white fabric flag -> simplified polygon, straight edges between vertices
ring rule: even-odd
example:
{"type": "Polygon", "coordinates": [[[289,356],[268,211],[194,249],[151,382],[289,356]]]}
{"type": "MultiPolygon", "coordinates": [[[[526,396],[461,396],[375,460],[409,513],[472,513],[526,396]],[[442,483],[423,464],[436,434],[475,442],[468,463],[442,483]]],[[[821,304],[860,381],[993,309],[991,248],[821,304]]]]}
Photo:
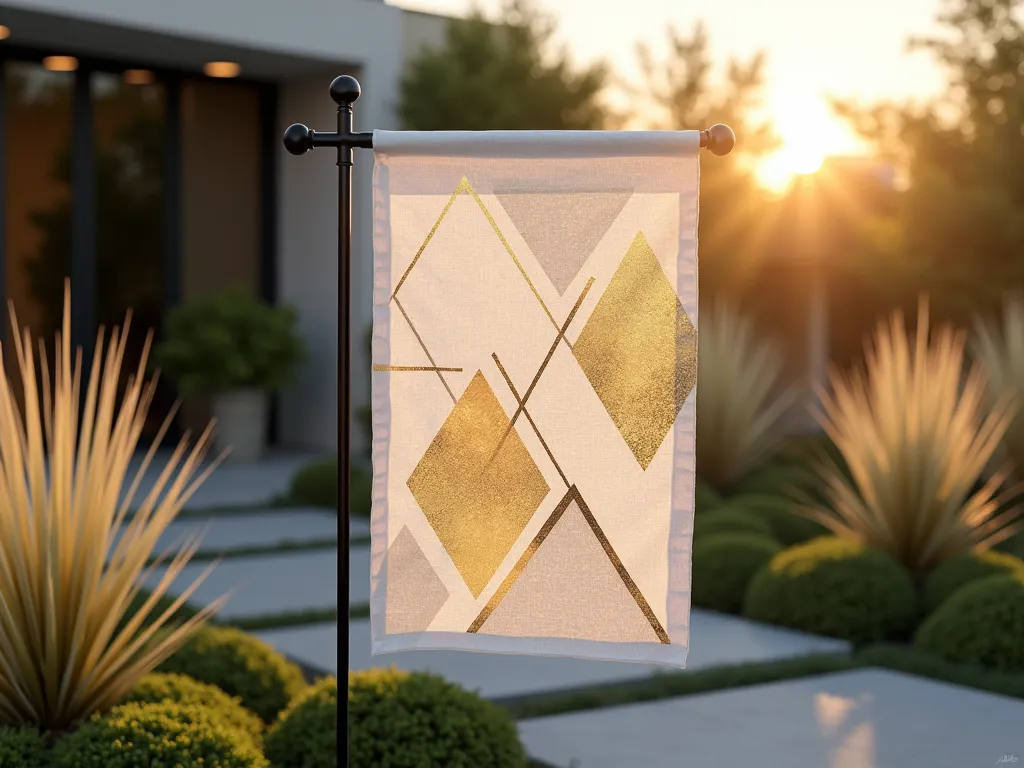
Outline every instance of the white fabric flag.
{"type": "Polygon", "coordinates": [[[372,347],[373,467],[371,617],[374,654],[413,649],[442,649],[556,655],[685,665],[689,633],[691,532],[693,520],[697,299],[698,132],[376,132],[374,136],[374,321],[372,347]]]}

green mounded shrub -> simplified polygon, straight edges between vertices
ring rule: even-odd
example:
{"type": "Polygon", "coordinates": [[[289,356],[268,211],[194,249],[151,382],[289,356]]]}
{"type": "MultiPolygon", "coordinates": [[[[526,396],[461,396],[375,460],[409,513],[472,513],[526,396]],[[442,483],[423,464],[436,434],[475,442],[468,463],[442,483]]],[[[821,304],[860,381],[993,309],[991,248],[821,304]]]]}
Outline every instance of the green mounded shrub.
{"type": "Polygon", "coordinates": [[[217,686],[231,696],[237,696],[245,707],[254,712],[266,723],[272,722],[276,717],[306,685],[301,669],[258,638],[233,628],[207,626],[195,633],[182,648],[162,664],[158,671],[187,675],[197,680],[217,686]]]}
{"type": "Polygon", "coordinates": [[[215,393],[241,389],[276,390],[287,384],[306,355],[305,345],[297,331],[298,315],[293,308],[268,304],[237,288],[220,295],[196,299],[171,309],[168,315],[163,339],[154,351],[154,363],[177,380],[179,391],[186,396],[195,393],[215,393]]]}
{"type": "Polygon", "coordinates": [[[766,522],[774,539],[787,546],[802,543],[831,533],[825,526],[796,512],[793,503],[784,497],[764,495],[744,495],[730,498],[724,509],[738,510],[754,516],[766,522]]]}
{"type": "Polygon", "coordinates": [[[179,768],[265,768],[268,764],[261,752],[254,746],[250,735],[226,725],[204,707],[169,703],[133,703],[116,707],[106,714],[97,716],[59,741],[54,750],[55,768],[152,768],[156,766],[179,768]]]}
{"type": "Polygon", "coordinates": [[[525,768],[526,758],[515,725],[506,712],[475,694],[430,674],[404,672],[393,669],[374,669],[349,674],[349,704],[351,731],[351,768],[377,768],[381,766],[444,766],[448,768],[525,768]]]}
{"type": "Polygon", "coordinates": [[[275,768],[336,768],[338,763],[337,752],[337,680],[333,677],[325,677],[301,693],[280,716],[266,735],[266,755],[275,768]]]}
{"type": "Polygon", "coordinates": [[[700,513],[709,512],[723,505],[723,498],[713,487],[702,479],[698,478],[695,485],[695,512],[700,513]]]}
{"type": "Polygon", "coordinates": [[[0,768],[47,768],[50,764],[48,745],[45,737],[36,730],[29,728],[16,728],[0,726],[0,768]]]}
{"type": "Polygon", "coordinates": [[[860,644],[903,635],[912,629],[917,618],[917,603],[915,587],[906,571],[887,554],[869,549],[858,543],[835,537],[821,537],[781,552],[751,580],[744,603],[744,615],[755,620],[809,632],[841,638],[860,644]]]}
{"type": "Polygon", "coordinates": [[[772,532],[767,522],[747,512],[727,507],[722,508],[695,518],[693,534],[695,540],[723,533],[736,533],[741,532],[759,534],[767,538],[771,538],[772,532]]]}
{"type": "Polygon", "coordinates": [[[975,664],[988,668],[1011,673],[1024,673],[1024,574],[1016,573],[1012,575],[992,576],[967,584],[949,597],[919,626],[914,643],[920,649],[954,662],[975,664]]]}
{"type": "Polygon", "coordinates": [[[789,496],[791,489],[807,491],[818,483],[816,476],[804,466],[791,465],[779,463],[771,463],[759,467],[735,483],[730,489],[731,495],[752,495],[789,496]]]}
{"type": "Polygon", "coordinates": [[[692,567],[691,592],[693,605],[728,613],[738,613],[742,608],[749,580],[781,550],[778,543],[761,535],[750,533],[720,533],[695,541],[692,553],[692,567]]]}
{"type": "Polygon", "coordinates": [[[196,680],[186,675],[166,673],[152,673],[142,678],[122,703],[172,703],[205,707],[225,724],[251,734],[260,743],[264,727],[263,721],[255,714],[243,706],[240,699],[229,695],[216,686],[196,680]]]}
{"type": "Polygon", "coordinates": [[[1024,574],[1024,560],[1009,553],[990,550],[982,552],[955,556],[937,567],[928,577],[924,586],[924,606],[926,613],[930,614],[952,595],[966,585],[987,577],[1005,575],[1016,573],[1024,574]]]}
{"type": "MultiPolygon", "coordinates": [[[[292,479],[288,499],[289,503],[300,506],[314,506],[338,509],[338,466],[336,457],[312,462],[299,470],[292,479]]],[[[371,508],[372,475],[363,468],[353,466],[350,471],[350,509],[353,516],[369,517],[371,508]]]]}

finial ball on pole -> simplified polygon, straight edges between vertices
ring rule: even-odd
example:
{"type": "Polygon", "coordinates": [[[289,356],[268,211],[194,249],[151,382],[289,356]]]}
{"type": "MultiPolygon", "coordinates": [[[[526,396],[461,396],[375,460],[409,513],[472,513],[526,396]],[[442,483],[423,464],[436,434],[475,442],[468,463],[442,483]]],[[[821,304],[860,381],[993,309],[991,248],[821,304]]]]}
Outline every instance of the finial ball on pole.
{"type": "Polygon", "coordinates": [[[347,75],[343,75],[334,79],[330,86],[330,95],[333,101],[339,106],[350,105],[359,98],[361,92],[361,88],[358,82],[354,77],[347,75]]]}
{"type": "Polygon", "coordinates": [[[292,124],[286,129],[283,140],[286,150],[293,155],[301,155],[313,148],[311,132],[307,126],[300,124],[292,124]]]}
{"type": "Polygon", "coordinates": [[[701,146],[707,149],[713,154],[717,156],[723,156],[729,154],[735,146],[736,138],[734,131],[728,126],[723,124],[715,124],[710,128],[701,132],[701,146]]]}

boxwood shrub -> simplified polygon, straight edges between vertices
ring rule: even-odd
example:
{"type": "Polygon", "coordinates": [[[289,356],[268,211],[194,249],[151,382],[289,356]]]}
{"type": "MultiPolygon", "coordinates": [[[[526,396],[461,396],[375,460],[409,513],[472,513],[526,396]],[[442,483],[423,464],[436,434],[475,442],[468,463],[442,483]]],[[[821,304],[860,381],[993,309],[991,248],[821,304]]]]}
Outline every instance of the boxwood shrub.
{"type": "Polygon", "coordinates": [[[155,766],[172,766],[176,768],[265,768],[268,764],[261,752],[253,746],[250,735],[226,725],[204,707],[166,703],[132,703],[116,707],[106,714],[98,716],[57,742],[54,750],[55,768],[151,768],[155,766]]]}
{"type": "Polygon", "coordinates": [[[0,726],[0,768],[47,768],[50,764],[47,742],[44,736],[32,728],[16,728],[0,726]]]}
{"type": "Polygon", "coordinates": [[[751,619],[814,633],[845,639],[858,644],[905,636],[912,630],[918,616],[916,591],[910,577],[900,565],[887,554],[869,549],[858,543],[835,537],[821,537],[780,552],[751,580],[744,603],[744,614],[751,619]]]}
{"type": "Polygon", "coordinates": [[[954,662],[974,664],[1003,672],[1024,673],[1024,574],[1015,573],[1011,575],[992,576],[970,583],[955,592],[939,606],[918,629],[915,640],[916,647],[954,662]]]}
{"type": "MultiPolygon", "coordinates": [[[[338,463],[336,457],[311,462],[299,470],[292,479],[287,499],[288,503],[297,506],[311,506],[338,509],[338,463]]],[[[353,516],[369,517],[371,509],[372,476],[366,469],[354,465],[350,471],[350,509],[353,516]]]]}
{"type": "Polygon", "coordinates": [[[787,546],[802,543],[831,533],[825,526],[794,511],[794,503],[783,496],[757,495],[743,495],[731,498],[726,504],[725,509],[742,511],[763,520],[768,526],[773,538],[787,546]]]}
{"type": "Polygon", "coordinates": [[[351,734],[350,754],[351,768],[378,768],[382,766],[444,766],[448,768],[525,768],[526,758],[515,725],[506,712],[476,695],[433,675],[422,673],[407,673],[392,669],[374,669],[349,674],[349,703],[351,734]]]}
{"type": "Polygon", "coordinates": [[[924,608],[929,614],[939,607],[945,600],[964,586],[975,581],[989,577],[1017,573],[1024,574],[1024,560],[1009,553],[991,550],[983,552],[966,554],[954,557],[946,561],[933,570],[926,580],[924,588],[924,608]]]}
{"type": "Polygon", "coordinates": [[[275,768],[337,768],[337,680],[333,676],[322,679],[302,692],[279,717],[266,736],[266,755],[275,768]]]}
{"type": "Polygon", "coordinates": [[[718,508],[723,504],[723,498],[713,487],[702,479],[698,478],[695,485],[695,512],[698,513],[708,512],[718,508]]]}
{"type": "Polygon", "coordinates": [[[696,517],[694,521],[693,534],[695,541],[704,538],[723,533],[755,533],[767,538],[772,538],[771,530],[767,522],[745,511],[728,507],[724,507],[712,512],[696,517]]]}
{"type": "Polygon", "coordinates": [[[182,648],[161,665],[158,671],[187,675],[195,679],[218,687],[230,695],[239,697],[244,706],[255,713],[266,723],[271,722],[306,685],[301,669],[270,646],[257,638],[234,628],[206,626],[195,633],[182,648]]]}
{"type": "Polygon", "coordinates": [[[152,673],[142,678],[122,703],[172,703],[201,706],[205,708],[227,725],[237,728],[252,735],[258,745],[262,744],[263,721],[254,713],[244,707],[240,698],[231,696],[214,685],[201,682],[185,675],[168,673],[152,673]]]}
{"type": "Polygon", "coordinates": [[[781,550],[778,543],[766,537],[753,533],[739,533],[721,533],[696,540],[693,545],[692,558],[692,603],[697,606],[727,613],[737,613],[741,611],[749,580],[781,550]]]}

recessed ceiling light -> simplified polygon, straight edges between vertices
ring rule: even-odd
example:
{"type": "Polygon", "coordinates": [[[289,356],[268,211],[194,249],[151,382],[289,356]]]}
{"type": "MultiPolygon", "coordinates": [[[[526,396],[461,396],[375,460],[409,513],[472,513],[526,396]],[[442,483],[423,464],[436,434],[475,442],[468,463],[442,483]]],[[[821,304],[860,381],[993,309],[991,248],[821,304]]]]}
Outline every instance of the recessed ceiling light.
{"type": "Polygon", "coordinates": [[[50,71],[61,72],[70,72],[76,70],[78,66],[78,61],[75,57],[69,56],[50,56],[43,59],[43,66],[50,71]]]}
{"type": "Polygon", "coordinates": [[[155,79],[153,71],[144,69],[131,69],[123,71],[122,78],[126,84],[135,85],[143,85],[153,83],[155,79]]]}
{"type": "Polygon", "coordinates": [[[10,29],[6,26],[0,25],[0,40],[7,39],[11,35],[10,29]]]}
{"type": "Polygon", "coordinates": [[[240,66],[237,62],[219,61],[214,62],[208,62],[204,67],[204,72],[208,77],[223,78],[230,78],[237,77],[240,72],[240,66]]]}

